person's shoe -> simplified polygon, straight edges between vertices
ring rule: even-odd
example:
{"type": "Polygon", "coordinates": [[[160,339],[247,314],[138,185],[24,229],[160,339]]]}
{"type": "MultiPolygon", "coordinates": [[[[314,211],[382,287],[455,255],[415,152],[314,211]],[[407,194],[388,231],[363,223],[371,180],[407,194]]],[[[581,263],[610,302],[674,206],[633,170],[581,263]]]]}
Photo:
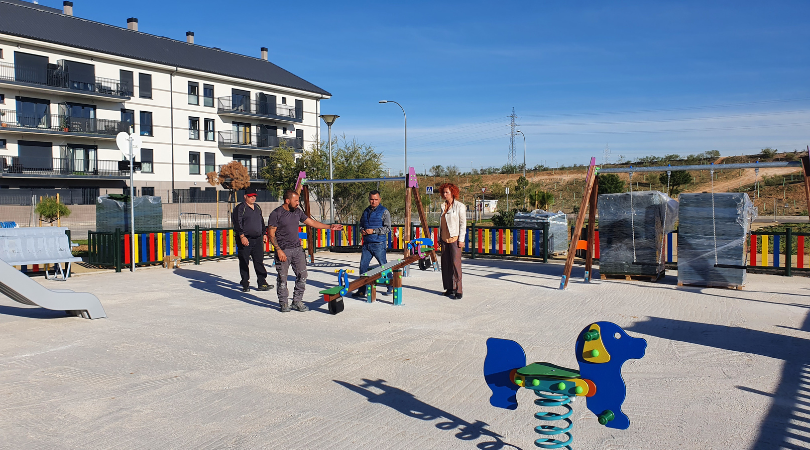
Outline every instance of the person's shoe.
{"type": "Polygon", "coordinates": [[[457,299],[462,299],[463,294],[461,293],[456,293],[454,298],[457,299]]]}
{"type": "Polygon", "coordinates": [[[446,296],[451,297],[449,298],[454,298],[456,294],[457,293],[453,290],[446,290],[444,294],[446,296]]]}
{"type": "Polygon", "coordinates": [[[365,299],[366,297],[366,292],[356,291],[350,295],[354,298],[361,299],[365,299]]]}
{"type": "Polygon", "coordinates": [[[284,304],[282,305],[281,306],[281,310],[279,310],[283,313],[290,312],[291,310],[290,306],[288,304],[284,304]]]}
{"type": "Polygon", "coordinates": [[[263,284],[258,287],[258,291],[268,291],[272,289],[273,287],[273,285],[263,284]]]}
{"type": "Polygon", "coordinates": [[[250,289],[249,286],[242,286],[241,288],[242,292],[249,292],[250,289]]]}
{"type": "Polygon", "coordinates": [[[292,306],[292,309],[294,309],[298,311],[303,312],[309,311],[309,308],[301,302],[294,302],[292,306]]]}

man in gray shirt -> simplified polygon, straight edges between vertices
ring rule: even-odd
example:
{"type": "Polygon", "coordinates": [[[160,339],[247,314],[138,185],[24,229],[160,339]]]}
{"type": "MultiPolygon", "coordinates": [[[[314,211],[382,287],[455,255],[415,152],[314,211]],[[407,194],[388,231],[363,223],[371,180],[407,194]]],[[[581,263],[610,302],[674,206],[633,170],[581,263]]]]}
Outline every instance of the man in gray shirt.
{"type": "Polygon", "coordinates": [[[306,265],[306,256],[301,244],[298,232],[299,222],[310,228],[325,229],[336,231],[343,229],[341,224],[326,225],[308,217],[299,207],[300,202],[299,196],[295,191],[287,190],[284,194],[284,203],[273,211],[268,220],[269,236],[270,242],[275,246],[275,259],[277,274],[277,291],[281,312],[289,312],[291,309],[288,303],[289,292],[287,286],[288,270],[291,265],[296,277],[292,308],[302,312],[307,311],[308,307],[303,304],[302,300],[306,285],[307,272],[306,265]]]}

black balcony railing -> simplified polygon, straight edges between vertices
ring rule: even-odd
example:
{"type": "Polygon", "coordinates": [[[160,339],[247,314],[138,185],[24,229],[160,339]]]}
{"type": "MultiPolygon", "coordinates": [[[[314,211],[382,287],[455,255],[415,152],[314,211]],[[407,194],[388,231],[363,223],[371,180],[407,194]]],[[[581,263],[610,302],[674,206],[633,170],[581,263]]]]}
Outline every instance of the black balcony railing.
{"type": "Polygon", "coordinates": [[[10,156],[1,156],[0,161],[0,168],[3,174],[54,176],[76,176],[99,177],[121,177],[128,176],[128,172],[122,172],[118,170],[118,161],[98,160],[87,158],[46,158],[10,156]]]}
{"type": "Polygon", "coordinates": [[[119,132],[128,131],[128,124],[114,120],[90,118],[78,118],[62,115],[43,115],[37,116],[21,115],[12,110],[0,110],[0,131],[15,129],[25,129],[74,134],[84,134],[115,137],[119,132]]]}
{"type": "Polygon", "coordinates": [[[303,138],[280,138],[276,136],[265,135],[260,133],[256,134],[227,132],[219,132],[219,146],[226,148],[243,148],[266,149],[274,149],[280,147],[282,140],[288,146],[294,149],[303,149],[303,138]]]}
{"type": "Polygon", "coordinates": [[[9,63],[0,63],[0,81],[23,83],[80,92],[84,92],[124,98],[130,98],[133,94],[133,87],[114,79],[95,77],[94,83],[72,80],[69,74],[60,68],[56,69],[49,68],[43,71],[19,67],[9,63]]]}
{"type": "Polygon", "coordinates": [[[273,119],[300,122],[303,120],[303,112],[293,106],[284,104],[275,104],[253,100],[247,98],[231,97],[218,97],[218,113],[232,113],[267,117],[273,119]]]}

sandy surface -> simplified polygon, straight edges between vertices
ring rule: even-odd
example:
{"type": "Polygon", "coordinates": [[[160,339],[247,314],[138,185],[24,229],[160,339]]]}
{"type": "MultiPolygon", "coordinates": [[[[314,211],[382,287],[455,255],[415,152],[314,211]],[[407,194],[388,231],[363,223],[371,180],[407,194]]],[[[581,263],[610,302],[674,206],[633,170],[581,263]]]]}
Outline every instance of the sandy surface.
{"type": "Polygon", "coordinates": [[[810,448],[810,279],[750,274],[746,290],[677,288],[672,273],[659,283],[609,281],[581,282],[582,268],[576,268],[568,291],[557,291],[561,265],[491,260],[464,260],[465,298],[453,301],[439,295],[440,274],[415,270],[405,281],[404,306],[395,308],[385,296],[375,305],[346,299],[346,311],[336,316],[328,314],[316,291],[335,282],[335,267],[357,267],[358,255],[320,255],[320,266],[311,268],[306,298],[311,312],[280,314],[274,292],[236,291],[237,262],[232,260],[185,266],[177,272],[160,268],[78,276],[64,283],[37,280],[51,288],[89,291],[100,297],[110,318],[92,321],[21,305],[0,297],[0,449],[124,448],[410,449],[535,448],[533,393],[521,391],[516,412],[490,407],[482,370],[488,336],[515,339],[525,347],[528,358],[575,368],[574,341],[579,331],[594,320],[612,320],[648,342],[647,356],[624,365],[628,394],[624,407],[632,426],[624,432],[601,427],[580,399],[575,405],[575,449],[791,449],[810,448]]]}

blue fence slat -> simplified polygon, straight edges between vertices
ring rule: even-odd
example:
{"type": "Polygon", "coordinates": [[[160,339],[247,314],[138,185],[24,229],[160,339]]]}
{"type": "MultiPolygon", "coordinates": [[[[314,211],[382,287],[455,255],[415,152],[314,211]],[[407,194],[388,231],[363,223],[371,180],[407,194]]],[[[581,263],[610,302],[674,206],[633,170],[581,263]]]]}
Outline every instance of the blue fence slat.
{"type": "Polygon", "coordinates": [[[673,233],[668,233],[667,238],[667,262],[672,262],[673,260],[673,233]]]}
{"type": "Polygon", "coordinates": [[[780,267],[780,235],[773,235],[773,267],[780,267]]]}

